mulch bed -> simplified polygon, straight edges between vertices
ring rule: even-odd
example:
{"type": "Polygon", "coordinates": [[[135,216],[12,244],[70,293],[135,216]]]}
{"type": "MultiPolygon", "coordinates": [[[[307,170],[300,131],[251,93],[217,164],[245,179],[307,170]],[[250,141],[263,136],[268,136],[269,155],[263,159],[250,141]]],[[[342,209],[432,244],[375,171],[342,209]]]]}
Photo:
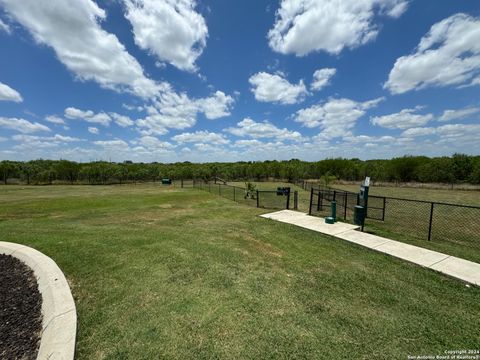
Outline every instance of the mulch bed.
{"type": "Polygon", "coordinates": [[[37,282],[33,271],[21,261],[14,257],[7,255],[0,254],[0,359],[36,359],[39,345],[42,326],[42,317],[41,313],[42,297],[38,290],[37,282]]]}

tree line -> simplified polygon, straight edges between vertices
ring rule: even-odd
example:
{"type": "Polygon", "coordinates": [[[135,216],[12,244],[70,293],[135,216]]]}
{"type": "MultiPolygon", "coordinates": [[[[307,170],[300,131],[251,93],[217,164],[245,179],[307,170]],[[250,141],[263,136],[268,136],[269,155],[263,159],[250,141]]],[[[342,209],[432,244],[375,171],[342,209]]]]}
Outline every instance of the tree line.
{"type": "Polygon", "coordinates": [[[4,160],[0,162],[0,178],[3,184],[13,183],[34,184],[75,183],[94,184],[129,183],[134,182],[157,181],[162,178],[183,179],[210,179],[217,177],[227,180],[255,180],[259,181],[273,178],[286,180],[332,178],[353,181],[361,180],[366,176],[370,176],[373,181],[404,182],[467,183],[480,184],[480,156],[471,156],[463,154],[455,154],[449,157],[404,156],[386,160],[369,160],[334,158],[311,162],[294,159],[286,161],[255,161],[228,163],[217,162],[207,163],[196,163],[186,162],[165,164],[161,163],[135,163],[128,161],[117,163],[101,161],[82,163],[65,160],[34,160],[25,162],[4,160]]]}

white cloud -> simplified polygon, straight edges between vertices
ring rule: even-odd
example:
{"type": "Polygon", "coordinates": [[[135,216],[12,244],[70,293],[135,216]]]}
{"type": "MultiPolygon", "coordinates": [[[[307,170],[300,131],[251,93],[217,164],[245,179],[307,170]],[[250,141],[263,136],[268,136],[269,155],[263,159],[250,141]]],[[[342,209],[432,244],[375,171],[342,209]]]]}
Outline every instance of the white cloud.
{"type": "Polygon", "coordinates": [[[453,85],[480,85],[480,18],[476,18],[460,13],[445,19],[433,25],[429,31],[421,40],[414,53],[410,55],[403,56],[397,59],[389,75],[388,81],[383,86],[393,94],[398,94],[429,87],[439,87],[453,85]]]}
{"type": "Polygon", "coordinates": [[[478,107],[467,107],[469,108],[450,110],[445,110],[438,120],[441,121],[449,121],[459,119],[463,119],[471,116],[480,112],[480,108],[478,107]]]}
{"type": "Polygon", "coordinates": [[[424,125],[435,117],[431,114],[416,114],[416,112],[422,108],[418,106],[413,109],[404,109],[397,113],[394,113],[387,115],[372,117],[370,120],[372,124],[380,126],[391,129],[406,129],[416,127],[420,127],[424,125]]]}
{"type": "Polygon", "coordinates": [[[208,119],[216,119],[230,115],[230,109],[234,102],[234,100],[231,96],[227,95],[220,91],[216,91],[212,96],[206,98],[198,99],[196,102],[198,105],[200,113],[203,112],[208,119]]]}
{"type": "Polygon", "coordinates": [[[94,141],[93,143],[106,149],[113,150],[121,150],[123,151],[129,148],[129,145],[124,140],[118,139],[114,139],[116,140],[108,140],[94,141]]]}
{"type": "Polygon", "coordinates": [[[122,107],[130,111],[132,111],[136,109],[138,107],[131,105],[129,105],[124,103],[123,102],[122,107]]]}
{"type": "Polygon", "coordinates": [[[325,87],[329,85],[330,83],[331,78],[336,74],[336,69],[334,68],[324,68],[322,69],[316,70],[313,75],[313,81],[311,85],[311,89],[317,91],[318,91],[325,87]]]}
{"type": "Polygon", "coordinates": [[[352,135],[347,135],[342,138],[343,141],[347,143],[359,144],[368,142],[371,143],[387,143],[391,142],[395,140],[395,138],[391,136],[379,136],[359,135],[356,136],[352,135]]]}
{"type": "Polygon", "coordinates": [[[413,127],[415,128],[410,128],[404,131],[401,135],[403,137],[409,137],[409,138],[413,137],[426,136],[434,134],[436,131],[436,129],[431,127],[413,127]]]}
{"type": "Polygon", "coordinates": [[[224,130],[234,135],[242,137],[247,136],[254,138],[274,138],[280,140],[302,141],[302,136],[299,132],[295,131],[291,131],[285,128],[281,129],[277,127],[273,124],[267,121],[261,122],[256,122],[249,118],[245,118],[245,119],[237,123],[237,127],[231,127],[224,130]]]}
{"type": "Polygon", "coordinates": [[[142,97],[152,97],[165,87],[146,77],[141,66],[134,57],[129,54],[115,35],[107,32],[101,28],[100,22],[106,19],[106,13],[93,0],[76,0],[74,7],[69,1],[57,0],[0,0],[6,12],[27,29],[38,43],[47,45],[53,48],[58,58],[68,69],[74,73],[77,79],[84,81],[91,80],[95,81],[105,88],[114,89],[118,91],[127,91],[142,97]]]}
{"type": "Polygon", "coordinates": [[[158,150],[162,150],[171,149],[175,147],[173,144],[159,140],[158,138],[151,136],[142,136],[136,143],[148,149],[157,151],[158,150]]]}
{"type": "MultiPolygon", "coordinates": [[[[472,141],[477,143],[480,138],[480,124],[448,124],[437,127],[418,127],[405,130],[400,136],[404,138],[413,138],[423,136],[435,135],[439,137],[439,143],[456,143],[456,145],[465,145],[472,141]]],[[[402,138],[398,139],[402,141],[402,138]]]]}
{"type": "Polygon", "coordinates": [[[10,26],[4,22],[0,19],[0,31],[3,31],[7,33],[8,34],[12,33],[11,32],[10,26]]]}
{"type": "Polygon", "coordinates": [[[197,131],[193,133],[183,133],[172,137],[172,141],[173,140],[179,143],[188,143],[192,142],[197,143],[208,143],[216,145],[221,145],[230,143],[229,141],[224,135],[212,132],[204,131],[197,131]]]}
{"type": "Polygon", "coordinates": [[[120,126],[125,128],[126,127],[132,126],[134,123],[134,121],[127,116],[118,114],[119,113],[111,112],[109,114],[116,124],[120,126]]]}
{"type": "Polygon", "coordinates": [[[19,92],[15,90],[7,85],[1,82],[0,83],[0,101],[6,101],[21,102],[24,100],[23,99],[19,92]]]}
{"type": "Polygon", "coordinates": [[[210,155],[217,155],[217,156],[223,153],[225,153],[225,149],[221,147],[214,145],[206,143],[195,143],[194,146],[198,151],[202,152],[207,153],[210,155]]]}
{"type": "Polygon", "coordinates": [[[12,147],[18,152],[25,153],[25,152],[32,156],[32,154],[38,154],[39,151],[49,151],[49,150],[57,152],[63,147],[64,148],[75,142],[85,141],[84,140],[74,137],[57,134],[53,136],[45,136],[23,135],[16,135],[12,136],[12,140],[18,143],[12,147]]]}
{"type": "Polygon", "coordinates": [[[42,131],[52,131],[48,127],[44,125],[37,122],[33,123],[24,119],[18,118],[10,118],[0,117],[0,127],[18,131],[22,133],[32,133],[42,131]]]}
{"type": "Polygon", "coordinates": [[[88,131],[93,134],[99,134],[99,129],[95,127],[88,127],[88,131]]]}
{"type": "Polygon", "coordinates": [[[172,91],[162,93],[158,100],[154,102],[152,106],[147,107],[148,116],[143,119],[136,120],[136,124],[143,135],[163,135],[167,133],[169,128],[176,129],[184,129],[192,127],[196,124],[198,113],[204,113],[208,119],[215,119],[230,115],[230,109],[234,102],[233,98],[224,94],[223,92],[218,91],[210,97],[197,99],[191,99],[184,93],[178,94],[172,91]]]}
{"type": "Polygon", "coordinates": [[[241,139],[243,140],[239,140],[235,141],[234,146],[237,147],[242,147],[253,148],[262,146],[264,143],[261,141],[254,139],[247,139],[249,140],[241,139]]]}
{"type": "Polygon", "coordinates": [[[283,104],[294,104],[303,101],[308,92],[302,80],[300,80],[298,84],[292,84],[278,74],[271,74],[263,72],[259,72],[250,77],[249,83],[254,87],[250,90],[254,93],[256,100],[264,102],[271,102],[283,104]]]}
{"type": "Polygon", "coordinates": [[[274,51],[285,54],[295,54],[300,57],[315,51],[325,51],[332,54],[338,54],[345,48],[355,48],[375,39],[379,31],[379,27],[374,23],[374,19],[377,15],[382,14],[395,18],[400,17],[407,8],[408,2],[404,0],[332,0],[328,1],[310,0],[282,0],[276,15],[276,20],[274,26],[268,33],[269,45],[274,51]]]}
{"type": "Polygon", "coordinates": [[[46,121],[57,125],[65,125],[65,121],[61,118],[55,115],[49,115],[45,117],[45,119],[46,121]]]}
{"type": "Polygon", "coordinates": [[[83,141],[82,139],[74,137],[67,136],[59,134],[55,134],[54,136],[46,137],[37,136],[29,135],[25,135],[21,134],[23,135],[16,135],[12,136],[12,139],[19,142],[29,143],[40,142],[66,143],[74,142],[83,141]]]}
{"type": "Polygon", "coordinates": [[[103,112],[97,113],[92,112],[94,111],[89,110],[85,111],[72,107],[67,107],[64,112],[64,116],[69,119],[78,119],[83,120],[90,123],[96,123],[100,124],[104,126],[109,126],[111,121],[111,117],[107,114],[103,112]]]}
{"type": "Polygon", "coordinates": [[[480,124],[446,124],[448,125],[443,125],[436,128],[436,133],[441,136],[443,140],[447,140],[452,141],[459,138],[466,138],[466,137],[478,140],[480,139],[480,124]]]}
{"type": "Polygon", "coordinates": [[[132,25],[135,43],[141,48],[155,54],[161,62],[167,62],[182,70],[196,71],[195,61],[201,54],[206,44],[206,39],[208,35],[208,30],[204,18],[195,11],[196,1],[192,0],[165,0],[161,1],[153,0],[125,0],[126,8],[126,17],[132,25]]]}
{"type": "Polygon", "coordinates": [[[179,129],[183,129],[191,127],[196,123],[196,116],[198,112],[198,107],[185,93],[179,94],[172,92],[161,94],[160,100],[156,101],[153,106],[148,109],[149,115],[143,119],[136,120],[136,123],[139,128],[144,130],[144,135],[162,135],[168,132],[167,128],[179,129]]]}
{"type": "Polygon", "coordinates": [[[331,138],[344,136],[348,135],[355,125],[357,120],[365,114],[367,110],[377,105],[384,98],[380,98],[364,102],[357,102],[353,100],[342,98],[338,99],[330,98],[326,102],[304,109],[299,110],[295,115],[294,119],[309,128],[318,127],[322,128],[321,136],[324,138],[331,138]]]}

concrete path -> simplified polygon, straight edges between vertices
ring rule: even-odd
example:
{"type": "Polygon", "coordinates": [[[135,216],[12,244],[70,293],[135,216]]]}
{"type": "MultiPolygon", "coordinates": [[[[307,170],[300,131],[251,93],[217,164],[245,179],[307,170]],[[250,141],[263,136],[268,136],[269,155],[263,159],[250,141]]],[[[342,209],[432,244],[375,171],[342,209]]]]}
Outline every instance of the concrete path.
{"type": "Polygon", "coordinates": [[[326,224],[323,218],[310,216],[300,212],[288,210],[283,210],[277,212],[260,215],[262,217],[282,222],[291,224],[336,237],[374,250],[400,258],[419,265],[445,274],[475,285],[480,286],[480,264],[419,247],[362,232],[356,230],[360,227],[354,225],[338,222],[334,224],[326,224]]]}

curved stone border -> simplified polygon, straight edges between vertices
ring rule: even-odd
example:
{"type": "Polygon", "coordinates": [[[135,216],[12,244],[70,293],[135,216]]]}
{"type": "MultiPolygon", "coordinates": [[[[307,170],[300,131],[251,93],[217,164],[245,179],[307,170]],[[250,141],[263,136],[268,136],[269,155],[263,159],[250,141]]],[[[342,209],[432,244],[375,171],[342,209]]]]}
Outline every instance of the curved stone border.
{"type": "Polygon", "coordinates": [[[42,294],[42,313],[43,317],[41,341],[37,359],[58,359],[67,360],[74,359],[77,318],[75,304],[69,286],[63,273],[54,261],[49,257],[34,249],[24,245],[0,241],[0,254],[12,255],[22,261],[32,269],[37,279],[39,292],[42,294]]]}

